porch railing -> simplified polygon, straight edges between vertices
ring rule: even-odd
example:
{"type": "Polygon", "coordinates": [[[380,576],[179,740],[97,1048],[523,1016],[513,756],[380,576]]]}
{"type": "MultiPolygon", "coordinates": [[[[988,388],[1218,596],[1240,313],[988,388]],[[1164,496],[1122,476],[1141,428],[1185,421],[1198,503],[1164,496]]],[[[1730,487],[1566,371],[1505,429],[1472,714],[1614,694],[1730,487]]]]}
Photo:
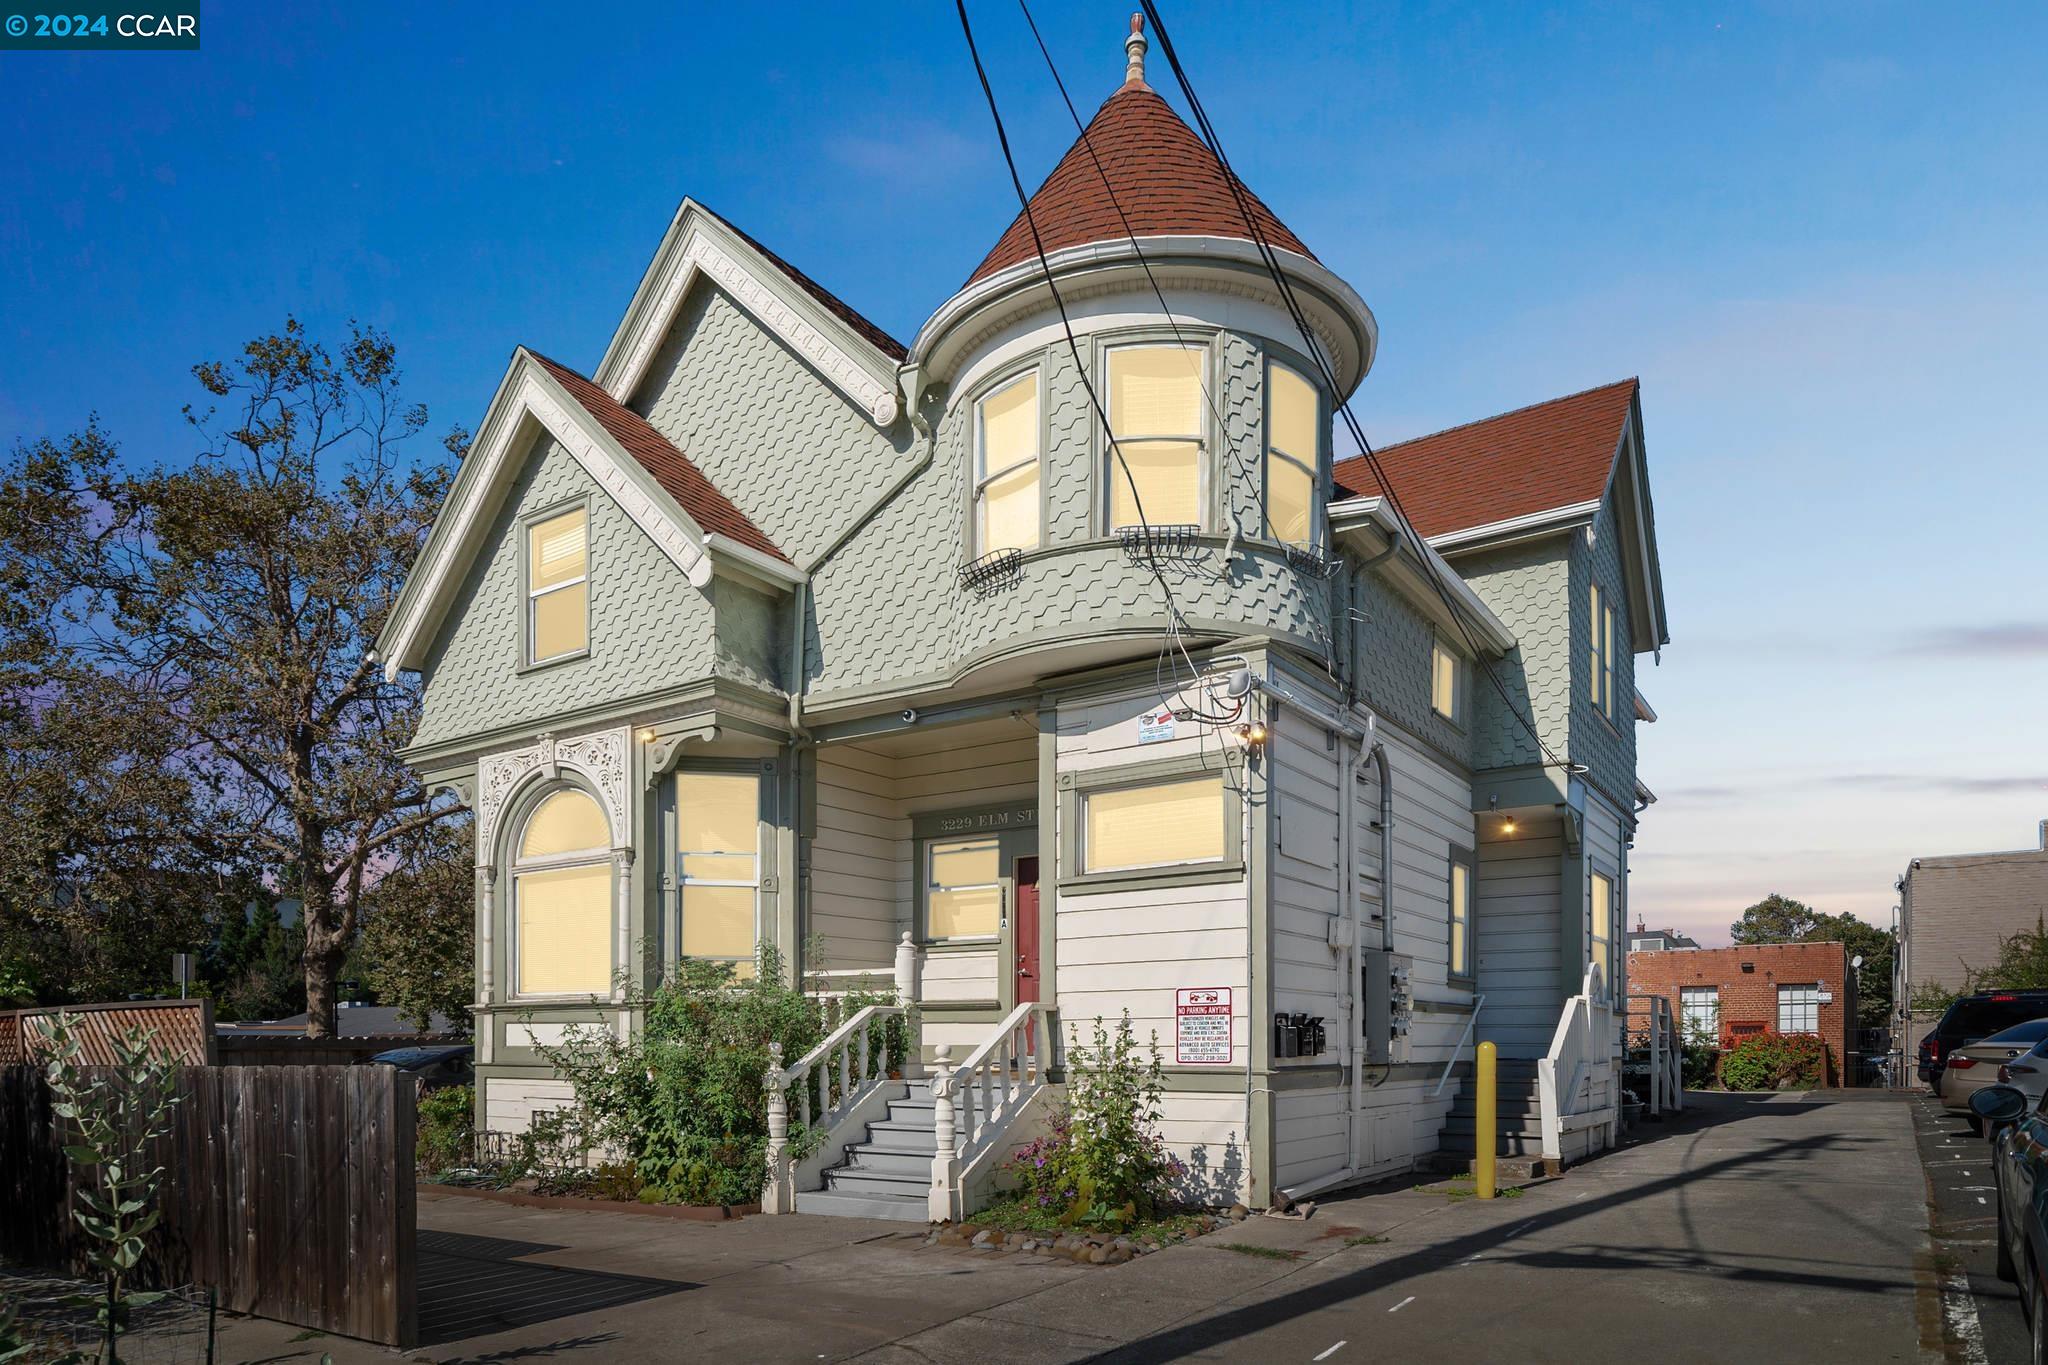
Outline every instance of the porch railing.
{"type": "Polygon", "coordinates": [[[1611,1130],[1617,1114],[1616,1099],[1611,1090],[1617,1034],[1612,1007],[1607,1000],[1603,975],[1597,965],[1586,970],[1581,993],[1566,1001],[1546,1057],[1538,1060],[1538,1071],[1544,1157],[1562,1161],[1564,1135],[1596,1127],[1607,1129],[1602,1145],[1611,1145],[1611,1130]],[[1596,1084],[1606,1071],[1607,1089],[1596,1084]]]}
{"type": "Polygon", "coordinates": [[[961,1182],[964,1171],[1011,1123],[1048,1082],[1058,1049],[1055,1014],[1042,1003],[1028,1002],[1018,1005],[963,1062],[953,1063],[950,1044],[940,1044],[934,1055],[931,1090],[935,1103],[935,1148],[930,1189],[931,1217],[941,1221],[961,1217],[961,1182]]]}
{"type": "Polygon", "coordinates": [[[781,1043],[769,1044],[770,1063],[763,1079],[768,1106],[767,1180],[763,1198],[764,1213],[794,1212],[794,1171],[788,1155],[792,1090],[795,1095],[795,1119],[799,1128],[819,1127],[828,1134],[889,1080],[890,1020],[901,1020],[906,1036],[906,1067],[915,1056],[917,1044],[910,1007],[902,1004],[877,1004],[860,1008],[796,1063],[783,1068],[781,1043]]]}
{"type": "Polygon", "coordinates": [[[1653,1118],[1667,1111],[1677,1112],[1683,1110],[1683,1048],[1676,1017],[1668,997],[1661,995],[1634,995],[1627,999],[1629,1056],[1627,1071],[1646,1075],[1648,1112],[1653,1118]],[[1636,1005],[1645,1005],[1648,1018],[1638,1020],[1636,1005]]]}

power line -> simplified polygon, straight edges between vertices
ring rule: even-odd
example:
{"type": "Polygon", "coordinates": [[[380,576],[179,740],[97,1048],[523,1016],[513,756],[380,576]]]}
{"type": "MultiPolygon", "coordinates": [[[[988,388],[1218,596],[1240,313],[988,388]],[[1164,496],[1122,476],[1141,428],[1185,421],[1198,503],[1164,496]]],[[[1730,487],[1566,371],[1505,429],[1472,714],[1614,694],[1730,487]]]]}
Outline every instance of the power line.
{"type": "Polygon", "coordinates": [[[1304,347],[1324,379],[1352,437],[1358,445],[1388,501],[1414,541],[1423,569],[1475,659],[1512,715],[1539,748],[1549,765],[1572,771],[1576,766],[1556,754],[1517,704],[1472,635],[1463,614],[1442,581],[1428,547],[1404,509],[1394,487],[1346,400],[1338,398],[1340,388],[1328,361],[1271,246],[1246,202],[1244,188],[1230,165],[1220,141],[1180,61],[1154,0],[1139,0],[1197,123],[1202,139],[1216,159],[1241,216],[1302,337],[1304,347]]]}

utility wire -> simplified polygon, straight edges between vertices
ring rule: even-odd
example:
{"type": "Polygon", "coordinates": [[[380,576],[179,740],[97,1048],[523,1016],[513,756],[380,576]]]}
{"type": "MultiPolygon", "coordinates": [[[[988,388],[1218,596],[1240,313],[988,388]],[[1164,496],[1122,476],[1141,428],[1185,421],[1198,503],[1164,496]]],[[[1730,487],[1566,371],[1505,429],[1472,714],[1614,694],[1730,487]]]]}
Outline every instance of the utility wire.
{"type": "Polygon", "coordinates": [[[1340,399],[1336,377],[1263,230],[1259,226],[1245,198],[1245,192],[1182,65],[1154,0],[1139,0],[1197,123],[1198,132],[1218,163],[1241,216],[1302,337],[1305,351],[1311,356],[1330,391],[1347,428],[1366,459],[1388,501],[1413,539],[1424,571],[1474,657],[1512,715],[1536,744],[1549,765],[1576,772],[1584,769],[1557,755],[1513,698],[1472,635],[1462,611],[1443,582],[1428,547],[1404,509],[1393,485],[1351,409],[1348,399],[1340,399]]]}

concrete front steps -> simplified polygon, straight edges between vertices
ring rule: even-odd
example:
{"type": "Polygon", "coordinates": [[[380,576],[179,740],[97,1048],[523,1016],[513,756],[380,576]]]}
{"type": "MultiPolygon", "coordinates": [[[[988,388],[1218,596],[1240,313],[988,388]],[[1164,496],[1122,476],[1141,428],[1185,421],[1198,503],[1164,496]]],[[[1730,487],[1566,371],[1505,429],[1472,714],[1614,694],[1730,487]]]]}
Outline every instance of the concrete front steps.
{"type": "Polygon", "coordinates": [[[843,1162],[824,1171],[824,1190],[796,1192],[796,1212],[928,1223],[932,1160],[936,1151],[935,1104],[925,1084],[891,1083],[897,1093],[888,1099],[888,1118],[867,1124],[865,1140],[847,1145],[843,1162]]]}
{"type": "MultiPolygon", "coordinates": [[[[1495,1094],[1496,1110],[1495,1155],[1502,1172],[1533,1176],[1556,1173],[1555,1163],[1545,1163],[1542,1153],[1542,1129],[1536,1063],[1533,1059],[1501,1059],[1497,1065],[1495,1094]]],[[[1477,1153],[1476,1101],[1473,1094],[1473,1081],[1469,1077],[1457,1096],[1439,1134],[1438,1169],[1469,1171],[1477,1153]]]]}

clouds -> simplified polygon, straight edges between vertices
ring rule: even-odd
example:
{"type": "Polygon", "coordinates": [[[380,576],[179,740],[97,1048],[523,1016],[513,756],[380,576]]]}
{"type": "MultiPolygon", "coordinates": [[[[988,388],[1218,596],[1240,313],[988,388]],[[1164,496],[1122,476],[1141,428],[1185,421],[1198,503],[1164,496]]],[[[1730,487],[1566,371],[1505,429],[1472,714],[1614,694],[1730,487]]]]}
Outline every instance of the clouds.
{"type": "Polygon", "coordinates": [[[1660,806],[1710,805],[1756,800],[1762,788],[1781,793],[1792,791],[1812,792],[1879,791],[1920,796],[1998,796],[2022,793],[2048,793],[2048,773],[1978,775],[1896,771],[1851,771],[1842,773],[1760,777],[1758,785],[1703,783],[1672,787],[1660,792],[1660,806]]]}
{"type": "Polygon", "coordinates": [[[1900,656],[1966,656],[2007,658],[2048,657],[2048,621],[1922,628],[1911,633],[1893,651],[1900,656]]]}

